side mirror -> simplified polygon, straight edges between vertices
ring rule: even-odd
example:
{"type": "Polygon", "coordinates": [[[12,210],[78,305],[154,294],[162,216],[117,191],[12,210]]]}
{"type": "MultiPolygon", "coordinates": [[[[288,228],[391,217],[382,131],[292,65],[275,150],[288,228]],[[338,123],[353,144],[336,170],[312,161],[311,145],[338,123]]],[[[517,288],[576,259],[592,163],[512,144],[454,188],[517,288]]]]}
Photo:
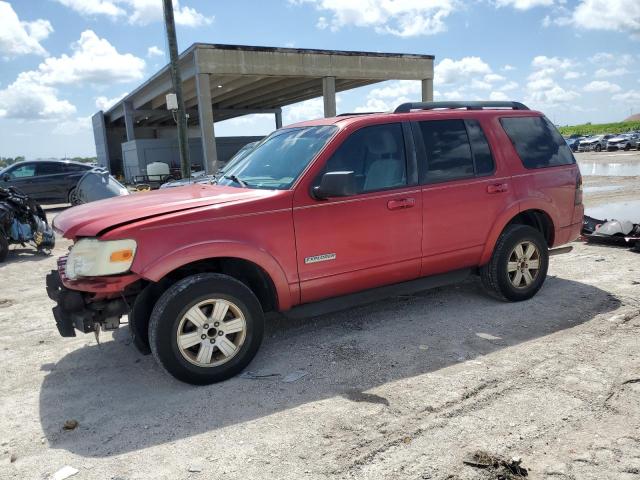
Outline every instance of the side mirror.
{"type": "Polygon", "coordinates": [[[8,173],[6,173],[2,175],[2,180],[6,182],[10,180],[11,177],[10,176],[8,173]]]}
{"type": "Polygon", "coordinates": [[[313,193],[316,198],[321,199],[326,199],[332,197],[339,197],[355,195],[357,193],[356,188],[355,176],[353,171],[336,171],[332,172],[327,172],[322,176],[320,185],[313,188],[313,193]]]}

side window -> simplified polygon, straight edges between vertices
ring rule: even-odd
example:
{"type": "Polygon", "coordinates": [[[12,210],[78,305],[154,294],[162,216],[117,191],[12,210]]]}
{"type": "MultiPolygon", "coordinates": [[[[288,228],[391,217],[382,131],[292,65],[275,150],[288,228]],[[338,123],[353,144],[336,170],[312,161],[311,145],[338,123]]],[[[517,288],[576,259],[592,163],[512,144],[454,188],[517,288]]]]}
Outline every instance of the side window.
{"type": "Polygon", "coordinates": [[[35,164],[31,163],[27,163],[29,164],[22,165],[15,168],[9,173],[12,178],[20,178],[31,177],[35,175],[35,164]]]}
{"type": "Polygon", "coordinates": [[[71,164],[66,164],[65,167],[65,171],[68,172],[74,173],[79,172],[83,172],[87,171],[90,167],[90,166],[71,164]]]}
{"type": "Polygon", "coordinates": [[[64,168],[63,164],[56,163],[52,162],[45,162],[37,164],[36,173],[37,176],[50,175],[64,173],[64,168]]]}
{"type": "Polygon", "coordinates": [[[490,175],[495,170],[494,161],[490,149],[489,144],[479,123],[477,120],[464,120],[471,145],[475,169],[476,176],[490,175]]]}
{"type": "Polygon", "coordinates": [[[395,123],[365,127],[355,132],[342,143],[327,162],[323,173],[335,171],[354,171],[358,187],[358,192],[361,193],[398,187],[407,185],[407,169],[403,134],[401,124],[395,123]]]}
{"type": "Polygon", "coordinates": [[[426,159],[426,164],[422,170],[422,183],[433,183],[470,177],[474,176],[474,167],[471,149],[464,121],[460,120],[435,120],[418,122],[419,132],[422,137],[426,159]]]}
{"type": "Polygon", "coordinates": [[[570,164],[574,164],[575,160],[571,151],[562,137],[550,121],[544,117],[505,117],[500,119],[502,126],[512,142],[525,168],[531,169],[570,164]]]}

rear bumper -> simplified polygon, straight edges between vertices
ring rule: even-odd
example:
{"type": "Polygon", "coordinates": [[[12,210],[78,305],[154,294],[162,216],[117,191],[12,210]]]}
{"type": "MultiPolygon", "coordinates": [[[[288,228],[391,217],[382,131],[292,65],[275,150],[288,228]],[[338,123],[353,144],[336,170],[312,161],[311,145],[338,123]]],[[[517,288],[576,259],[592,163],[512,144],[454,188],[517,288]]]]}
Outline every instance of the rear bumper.
{"type": "Polygon", "coordinates": [[[553,247],[557,247],[573,241],[579,238],[581,230],[583,225],[582,220],[581,222],[572,224],[565,227],[560,228],[557,233],[556,238],[554,242],[553,247]]]}

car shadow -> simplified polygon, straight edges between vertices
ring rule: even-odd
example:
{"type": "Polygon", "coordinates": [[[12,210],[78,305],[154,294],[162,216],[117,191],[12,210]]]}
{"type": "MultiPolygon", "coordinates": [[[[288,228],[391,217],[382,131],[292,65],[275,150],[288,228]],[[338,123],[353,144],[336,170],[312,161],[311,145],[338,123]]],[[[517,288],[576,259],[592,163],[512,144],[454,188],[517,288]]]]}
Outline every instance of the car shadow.
{"type": "Polygon", "coordinates": [[[51,255],[37,250],[36,247],[15,247],[10,246],[6,259],[0,264],[0,267],[10,264],[15,263],[38,262],[49,259],[51,255]]]}
{"type": "Polygon", "coordinates": [[[247,370],[257,375],[239,376],[218,384],[196,387],[181,383],[166,375],[155,363],[153,357],[140,355],[131,344],[126,327],[100,345],[91,344],[71,352],[57,362],[42,368],[48,371],[40,390],[40,421],[50,447],[89,457],[106,457],[137,450],[260,418],[310,402],[341,396],[355,402],[367,402],[389,405],[386,398],[366,391],[389,382],[432,372],[582,324],[600,313],[615,310],[621,304],[614,296],[594,286],[550,276],[543,289],[531,300],[517,304],[500,302],[486,296],[475,278],[461,284],[432,290],[413,295],[392,297],[369,305],[305,320],[292,320],[280,315],[270,316],[261,350],[247,370]],[[81,425],[73,432],[63,431],[62,426],[66,419],[77,419],[81,425]],[[284,382],[286,374],[302,370],[308,374],[291,383],[284,382]]]}

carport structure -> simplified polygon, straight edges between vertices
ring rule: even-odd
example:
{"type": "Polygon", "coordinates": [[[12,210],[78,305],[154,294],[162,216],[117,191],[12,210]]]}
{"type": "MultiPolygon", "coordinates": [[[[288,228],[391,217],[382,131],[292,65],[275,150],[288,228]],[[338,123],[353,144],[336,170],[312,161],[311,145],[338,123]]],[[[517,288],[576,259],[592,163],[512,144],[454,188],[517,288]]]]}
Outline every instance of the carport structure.
{"type": "MultiPolygon", "coordinates": [[[[422,80],[422,101],[433,100],[433,55],[426,55],[246,46],[195,43],[180,55],[184,99],[188,115],[189,137],[200,137],[202,152],[200,157],[207,171],[215,171],[218,162],[229,158],[218,151],[214,130],[214,122],[255,113],[274,114],[276,128],[282,127],[282,107],[302,101],[323,96],[325,117],[336,116],[336,93],[354,88],[389,80],[422,80]]],[[[125,143],[143,139],[162,139],[175,138],[177,134],[172,112],[167,110],[165,96],[173,91],[168,66],[161,70],[105,112],[101,111],[92,116],[99,164],[112,168],[125,143]]]]}

